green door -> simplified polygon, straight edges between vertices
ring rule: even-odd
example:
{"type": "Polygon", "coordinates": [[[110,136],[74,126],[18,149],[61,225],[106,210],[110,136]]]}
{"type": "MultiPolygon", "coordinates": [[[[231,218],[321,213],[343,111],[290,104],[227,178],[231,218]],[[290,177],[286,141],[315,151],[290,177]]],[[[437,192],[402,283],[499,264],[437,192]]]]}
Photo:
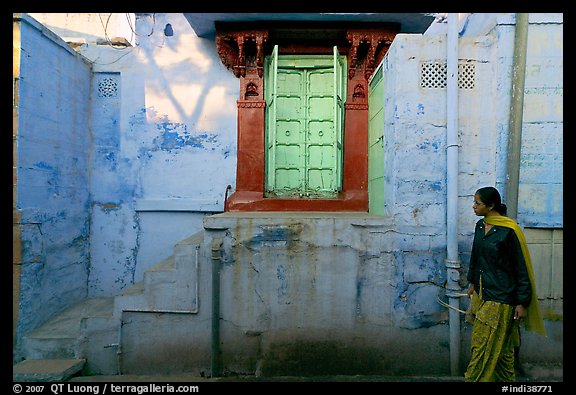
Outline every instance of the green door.
{"type": "Polygon", "coordinates": [[[316,198],[317,197],[334,197],[341,188],[342,134],[342,120],[343,116],[342,101],[342,60],[336,51],[334,56],[309,55],[287,55],[279,57],[276,46],[268,60],[265,87],[267,101],[266,132],[266,190],[267,196],[316,198]]]}
{"type": "Polygon", "coordinates": [[[382,64],[381,63],[374,73],[369,83],[368,104],[369,121],[368,128],[368,181],[369,203],[369,212],[380,215],[384,214],[384,90],[382,64]]]}

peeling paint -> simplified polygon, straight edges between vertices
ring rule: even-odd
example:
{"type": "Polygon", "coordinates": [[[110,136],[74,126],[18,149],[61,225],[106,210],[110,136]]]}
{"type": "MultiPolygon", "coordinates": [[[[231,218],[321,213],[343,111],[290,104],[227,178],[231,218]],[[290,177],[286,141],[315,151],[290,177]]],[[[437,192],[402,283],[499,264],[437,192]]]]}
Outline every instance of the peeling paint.
{"type": "Polygon", "coordinates": [[[281,303],[290,304],[290,299],[288,296],[288,283],[286,269],[284,265],[280,264],[277,268],[277,276],[279,284],[277,290],[278,301],[281,303]]]}
{"type": "Polygon", "coordinates": [[[418,103],[417,108],[416,116],[417,115],[424,115],[424,105],[422,103],[418,103]]]}
{"type": "Polygon", "coordinates": [[[120,205],[116,203],[107,203],[93,202],[93,206],[99,207],[104,211],[108,212],[109,211],[118,210],[120,207],[120,205]]]}
{"type": "Polygon", "coordinates": [[[430,185],[431,189],[438,191],[441,191],[442,189],[442,183],[438,181],[434,182],[433,181],[430,185]]]}
{"type": "Polygon", "coordinates": [[[192,135],[189,132],[185,131],[181,134],[171,131],[164,131],[161,136],[160,136],[154,140],[154,144],[158,146],[162,150],[170,151],[174,149],[180,149],[186,146],[189,146],[194,148],[205,149],[205,143],[215,143],[217,140],[217,136],[213,134],[203,133],[192,135]]]}
{"type": "MultiPolygon", "coordinates": [[[[189,133],[187,125],[176,122],[171,122],[166,115],[158,117],[154,120],[155,128],[160,131],[160,135],[153,140],[153,145],[163,151],[170,151],[186,147],[190,147],[200,149],[207,149],[207,144],[214,144],[218,143],[218,135],[214,133],[205,132],[189,133]]],[[[214,150],[215,146],[210,148],[214,150]]]]}
{"type": "Polygon", "coordinates": [[[48,170],[53,170],[54,168],[54,167],[50,165],[45,162],[41,161],[34,164],[35,167],[48,170]]]}
{"type": "Polygon", "coordinates": [[[427,139],[425,139],[422,143],[418,144],[416,144],[417,147],[421,149],[427,149],[431,147],[435,150],[433,151],[437,151],[440,145],[440,143],[436,141],[431,141],[427,139]]]}

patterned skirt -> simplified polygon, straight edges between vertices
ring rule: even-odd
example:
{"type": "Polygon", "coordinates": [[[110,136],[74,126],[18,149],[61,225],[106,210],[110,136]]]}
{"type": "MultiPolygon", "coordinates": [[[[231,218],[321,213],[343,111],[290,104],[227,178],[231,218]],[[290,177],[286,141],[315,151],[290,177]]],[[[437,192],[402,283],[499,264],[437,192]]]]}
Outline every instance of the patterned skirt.
{"type": "Polygon", "coordinates": [[[515,307],[510,305],[492,301],[485,301],[475,292],[470,303],[470,311],[473,325],[471,339],[471,358],[463,379],[468,382],[512,382],[516,380],[514,365],[514,349],[520,346],[520,338],[519,327],[513,318],[515,307]]]}

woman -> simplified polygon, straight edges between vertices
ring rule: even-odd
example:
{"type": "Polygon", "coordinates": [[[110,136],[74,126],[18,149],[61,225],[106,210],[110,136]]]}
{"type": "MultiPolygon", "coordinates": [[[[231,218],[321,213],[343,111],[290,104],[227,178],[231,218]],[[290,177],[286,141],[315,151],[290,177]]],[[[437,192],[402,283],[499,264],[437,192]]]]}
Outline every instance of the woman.
{"type": "Polygon", "coordinates": [[[474,196],[473,209],[476,215],[483,217],[476,224],[467,279],[470,285],[467,293],[471,300],[470,304],[473,321],[471,340],[471,358],[464,377],[465,381],[515,381],[514,349],[520,345],[519,323],[524,323],[526,328],[546,336],[542,318],[540,314],[530,256],[523,232],[514,220],[506,216],[506,205],[502,203],[500,193],[494,187],[485,187],[477,190],[474,196]]]}

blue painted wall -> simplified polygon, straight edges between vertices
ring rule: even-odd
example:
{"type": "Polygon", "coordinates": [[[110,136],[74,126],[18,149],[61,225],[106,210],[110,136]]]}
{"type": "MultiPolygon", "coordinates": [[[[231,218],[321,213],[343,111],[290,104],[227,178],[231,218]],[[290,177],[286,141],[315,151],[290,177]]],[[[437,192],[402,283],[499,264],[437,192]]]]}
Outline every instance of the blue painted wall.
{"type": "Polygon", "coordinates": [[[90,169],[88,161],[90,145],[90,99],[91,65],[61,40],[32,19],[24,17],[21,23],[21,51],[18,99],[18,119],[16,143],[18,163],[15,170],[17,186],[16,207],[21,216],[19,229],[22,247],[18,333],[26,333],[61,310],[82,300],[87,296],[89,268],[90,193],[88,188],[90,169]]]}
{"type": "MultiPolygon", "coordinates": [[[[77,48],[92,64],[74,52],[63,41],[30,19],[23,23],[18,136],[17,204],[22,213],[22,285],[20,333],[27,332],[60,310],[86,297],[112,296],[143,277],[145,270],[172,254],[175,243],[202,229],[204,216],[223,210],[226,185],[235,185],[238,79],[221,64],[214,41],[197,37],[182,14],[140,14],[135,25],[137,46],[121,49],[103,45],[84,45],[77,48]],[[168,22],[174,31],[170,37],[163,33],[168,22]]],[[[400,251],[399,292],[418,296],[423,302],[408,304],[401,298],[395,308],[411,328],[422,324],[413,318],[420,303],[438,309],[428,292],[418,293],[424,282],[438,282],[444,272],[446,179],[445,137],[446,109],[444,91],[419,88],[420,62],[445,62],[446,36],[398,35],[386,56],[385,199],[387,213],[403,236],[393,248],[400,251]]],[[[459,242],[463,258],[466,262],[475,218],[471,210],[472,194],[479,185],[504,186],[513,23],[503,18],[481,36],[461,37],[459,56],[476,64],[476,88],[460,93],[459,242]]],[[[520,216],[523,225],[562,227],[561,156],[562,138],[561,23],[533,23],[529,26],[533,41],[528,59],[525,135],[522,156],[520,216]],[[543,194],[522,188],[542,187],[543,194]]]]}

